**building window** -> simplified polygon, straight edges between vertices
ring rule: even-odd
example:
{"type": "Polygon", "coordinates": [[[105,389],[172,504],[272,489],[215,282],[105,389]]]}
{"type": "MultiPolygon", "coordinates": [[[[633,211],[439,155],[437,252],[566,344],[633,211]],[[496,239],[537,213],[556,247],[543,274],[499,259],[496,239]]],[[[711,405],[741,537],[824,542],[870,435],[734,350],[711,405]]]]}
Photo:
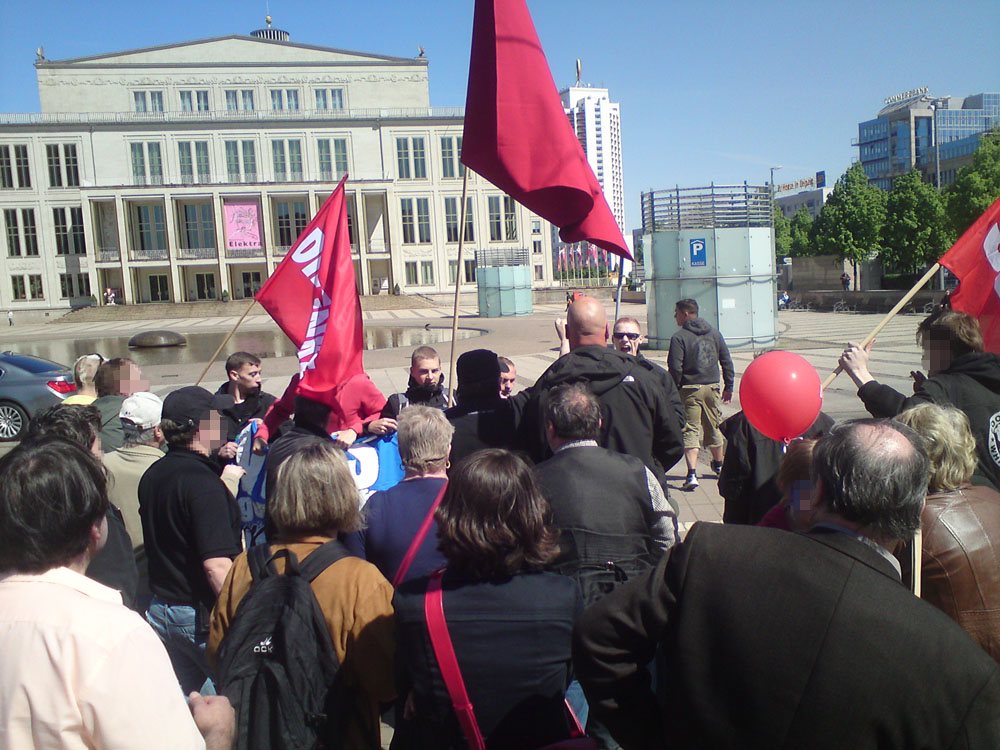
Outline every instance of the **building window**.
{"type": "Polygon", "coordinates": [[[429,198],[416,198],[417,219],[418,239],[419,243],[427,243],[431,242],[429,206],[429,198]]]}
{"type": "Polygon", "coordinates": [[[133,239],[135,248],[144,251],[167,249],[165,214],[162,204],[137,204],[134,210],[134,234],[133,239]]]}
{"type": "Polygon", "coordinates": [[[446,178],[463,177],[465,173],[464,165],[461,163],[462,137],[455,137],[447,136],[441,138],[442,164],[442,176],[446,178]]]}
{"type": "Polygon", "coordinates": [[[241,109],[245,111],[254,111],[254,93],[252,89],[244,89],[242,90],[226,90],[225,93],[227,110],[232,111],[237,111],[241,109]]]}
{"type": "Polygon", "coordinates": [[[148,277],[148,285],[150,293],[150,302],[170,302],[168,278],[166,274],[155,274],[148,277]]]}
{"type": "Polygon", "coordinates": [[[197,110],[201,112],[204,111],[209,111],[209,99],[207,90],[200,90],[195,92],[196,94],[197,110]]]}
{"type": "Polygon", "coordinates": [[[77,288],[80,296],[89,297],[91,296],[91,287],[89,274],[85,273],[80,273],[77,277],[77,288]]]}
{"type": "Polygon", "coordinates": [[[65,168],[66,185],[72,187],[76,187],[80,185],[77,152],[76,144],[63,144],[63,152],[65,168]]]}
{"type": "Polygon", "coordinates": [[[203,203],[199,204],[183,204],[182,209],[183,223],[184,227],[183,234],[184,248],[189,249],[216,249],[216,243],[213,211],[211,203],[203,203]]]}
{"type": "Polygon", "coordinates": [[[541,220],[534,219],[531,223],[532,230],[532,234],[541,234],[541,220]]]}
{"type": "Polygon", "coordinates": [[[192,155],[192,142],[179,142],[178,145],[181,181],[186,184],[195,183],[195,169],[197,170],[197,183],[207,183],[211,181],[208,145],[208,141],[195,141],[193,145],[193,159],[192,155]]]}
{"type": "Polygon", "coordinates": [[[70,207],[69,209],[63,208],[53,208],[57,255],[85,255],[86,251],[82,207],[70,207]]]}
{"type": "Polygon", "coordinates": [[[256,166],[255,143],[251,140],[240,141],[228,141],[224,143],[226,158],[227,175],[230,182],[253,182],[257,181],[256,166]]]}
{"type": "Polygon", "coordinates": [[[139,113],[152,112],[163,112],[163,96],[162,91],[135,91],[133,94],[135,112],[139,113]]]}
{"type": "Polygon", "coordinates": [[[237,90],[225,90],[226,109],[229,111],[237,111],[239,108],[239,99],[237,90]]]}
{"type": "Polygon", "coordinates": [[[505,222],[505,237],[507,241],[517,241],[516,209],[515,200],[509,196],[504,196],[503,202],[504,206],[505,222]]]}
{"type": "Polygon", "coordinates": [[[142,113],[146,112],[148,108],[147,103],[147,93],[143,91],[133,92],[135,112],[142,113]]]}
{"type": "Polygon", "coordinates": [[[343,109],[343,89],[335,88],[337,89],[315,89],[315,109],[320,110],[326,110],[330,109],[337,110],[343,109]]]}
{"type": "Polygon", "coordinates": [[[297,140],[280,140],[272,141],[272,150],[275,180],[281,182],[291,181],[295,182],[303,180],[303,171],[301,145],[301,141],[297,140]]]}
{"type": "Polygon", "coordinates": [[[501,196],[488,196],[488,218],[490,238],[491,241],[500,241],[502,237],[501,200],[501,196]]]}
{"type": "Polygon", "coordinates": [[[60,187],[63,185],[62,172],[60,164],[59,147],[55,144],[47,144],[46,149],[48,172],[50,187],[60,187]]]}
{"type": "Polygon", "coordinates": [[[6,145],[0,145],[0,188],[30,188],[31,184],[27,150],[27,145],[16,144],[12,146],[6,145]],[[11,148],[13,148],[13,165],[11,158],[11,148]],[[17,180],[15,184],[15,171],[17,180]]]}
{"type": "Polygon", "coordinates": [[[339,139],[318,139],[318,146],[319,166],[322,180],[332,180],[347,173],[348,169],[347,156],[347,139],[337,138],[339,139]]]}
{"type": "Polygon", "coordinates": [[[14,150],[15,164],[18,182],[18,186],[22,188],[31,188],[30,174],[27,151],[27,145],[14,145],[14,150]]]}
{"type": "Polygon", "coordinates": [[[421,179],[426,178],[426,155],[423,137],[414,137],[412,138],[396,138],[398,174],[399,179],[421,179]]]}
{"type": "Polygon", "coordinates": [[[16,209],[4,209],[5,229],[6,233],[8,257],[21,257],[21,246],[17,215],[16,209]]]}
{"type": "Polygon", "coordinates": [[[457,204],[458,198],[452,197],[445,197],[445,208],[446,242],[457,242],[459,234],[458,224],[459,226],[458,208],[457,204]]]}
{"type": "Polygon", "coordinates": [[[254,91],[251,89],[245,89],[241,91],[242,108],[246,111],[252,111],[255,109],[254,100],[254,91]]]}
{"type": "Polygon", "coordinates": [[[70,228],[73,253],[79,255],[86,255],[85,236],[82,207],[77,206],[69,209],[71,223],[70,228]]]}
{"type": "Polygon", "coordinates": [[[476,283],[476,269],[477,265],[475,259],[466,259],[463,264],[464,266],[464,279],[465,283],[476,283]]]}
{"type": "Polygon", "coordinates": [[[288,110],[299,110],[299,93],[297,89],[270,89],[271,110],[282,110],[286,109],[286,104],[288,110]]]}
{"type": "Polygon", "coordinates": [[[11,276],[12,298],[16,301],[26,299],[25,283],[23,275],[17,275],[15,276],[11,276]]]}
{"type": "Polygon", "coordinates": [[[64,208],[54,208],[53,212],[55,231],[56,246],[58,255],[68,255],[69,251],[70,237],[64,208]]]}
{"type": "Polygon", "coordinates": [[[298,237],[305,229],[309,222],[309,217],[305,201],[275,201],[275,212],[277,227],[277,244],[282,247],[290,247],[298,237]]]}
{"type": "Polygon", "coordinates": [[[60,297],[63,299],[73,298],[74,294],[74,287],[72,274],[61,273],[63,274],[59,274],[60,282],[60,297]]]}
{"type": "Polygon", "coordinates": [[[195,273],[195,299],[202,300],[216,299],[216,286],[215,273],[195,273]]]}
{"type": "Polygon", "coordinates": [[[136,185],[158,185],[163,183],[163,176],[160,143],[151,142],[151,143],[130,143],[133,180],[136,185]]]}
{"type": "Polygon", "coordinates": [[[400,198],[401,214],[403,244],[411,244],[415,243],[415,234],[413,204],[413,199],[409,198],[400,198]]]}
{"type": "Polygon", "coordinates": [[[420,261],[421,285],[429,286],[434,284],[434,270],[432,261],[420,261]]]}
{"type": "Polygon", "coordinates": [[[474,242],[475,238],[473,212],[473,200],[471,196],[467,196],[466,207],[464,238],[465,242],[474,242]]]}
{"type": "Polygon", "coordinates": [[[538,254],[542,253],[542,240],[533,240],[533,253],[538,254]]]}
{"type": "MultiPolygon", "coordinates": [[[[31,299],[44,299],[44,295],[42,277],[40,274],[32,274],[28,276],[28,286],[31,299]]],[[[88,281],[88,290],[87,294],[89,295],[89,278],[88,281]]]]}
{"type": "Polygon", "coordinates": [[[454,285],[456,281],[458,262],[457,260],[448,260],[449,284],[454,285]]]}
{"type": "Polygon", "coordinates": [[[192,112],[194,111],[205,112],[209,111],[209,94],[208,90],[185,90],[180,92],[181,108],[182,112],[192,112]]]}
{"type": "Polygon", "coordinates": [[[543,266],[541,265],[534,265],[534,280],[539,281],[543,281],[544,277],[543,266]]]}
{"type": "Polygon", "coordinates": [[[180,91],[181,111],[184,112],[191,112],[194,110],[193,101],[193,91],[180,91]]]}
{"type": "Polygon", "coordinates": [[[56,144],[46,144],[46,152],[50,187],[79,187],[79,174],[76,144],[62,144],[62,159],[60,159],[60,146],[56,144]]]}
{"type": "Polygon", "coordinates": [[[404,265],[407,285],[418,285],[418,270],[416,262],[406,262],[404,265]]]}
{"type": "Polygon", "coordinates": [[[34,208],[28,208],[21,210],[25,255],[29,257],[39,255],[34,208]]]}
{"type": "Polygon", "coordinates": [[[299,110],[299,92],[295,89],[290,89],[286,91],[287,107],[290,110],[299,110]]]}
{"type": "Polygon", "coordinates": [[[163,101],[163,91],[149,91],[150,101],[150,111],[155,112],[164,112],[163,101]]]}

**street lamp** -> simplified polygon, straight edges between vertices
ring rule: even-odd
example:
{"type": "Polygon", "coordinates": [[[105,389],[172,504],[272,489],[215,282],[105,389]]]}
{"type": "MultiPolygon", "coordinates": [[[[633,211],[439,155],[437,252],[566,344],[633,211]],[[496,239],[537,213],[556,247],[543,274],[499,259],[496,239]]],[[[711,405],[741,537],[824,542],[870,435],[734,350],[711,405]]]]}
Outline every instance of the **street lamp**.
{"type": "Polygon", "coordinates": [[[772,200],[775,193],[774,176],[774,172],[783,168],[780,164],[779,166],[774,166],[770,168],[770,182],[771,184],[772,200]]]}

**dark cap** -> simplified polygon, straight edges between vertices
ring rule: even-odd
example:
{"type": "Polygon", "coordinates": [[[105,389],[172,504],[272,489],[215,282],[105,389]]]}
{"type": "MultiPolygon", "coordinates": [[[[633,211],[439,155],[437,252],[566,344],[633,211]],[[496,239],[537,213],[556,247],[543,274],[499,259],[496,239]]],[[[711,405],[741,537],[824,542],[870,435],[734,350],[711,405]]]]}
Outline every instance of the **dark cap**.
{"type": "Polygon", "coordinates": [[[163,400],[162,418],[181,425],[192,425],[196,424],[206,417],[213,410],[223,409],[232,407],[235,403],[234,396],[227,394],[213,394],[209,391],[198,386],[188,386],[172,392],[163,400]]]}
{"type": "Polygon", "coordinates": [[[465,382],[469,383],[497,378],[501,372],[501,367],[495,352],[484,349],[478,349],[464,353],[458,358],[456,366],[458,383],[465,382]]]}

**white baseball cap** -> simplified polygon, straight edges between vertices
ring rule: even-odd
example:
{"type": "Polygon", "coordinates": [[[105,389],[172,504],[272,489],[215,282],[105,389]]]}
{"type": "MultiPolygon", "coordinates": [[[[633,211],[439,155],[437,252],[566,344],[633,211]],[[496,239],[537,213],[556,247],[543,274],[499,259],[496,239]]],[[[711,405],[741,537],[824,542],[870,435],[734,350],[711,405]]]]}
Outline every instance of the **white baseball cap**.
{"type": "Polygon", "coordinates": [[[161,420],[163,402],[158,396],[150,392],[136,392],[129,396],[123,401],[119,414],[120,419],[141,431],[149,430],[159,424],[161,420]]]}

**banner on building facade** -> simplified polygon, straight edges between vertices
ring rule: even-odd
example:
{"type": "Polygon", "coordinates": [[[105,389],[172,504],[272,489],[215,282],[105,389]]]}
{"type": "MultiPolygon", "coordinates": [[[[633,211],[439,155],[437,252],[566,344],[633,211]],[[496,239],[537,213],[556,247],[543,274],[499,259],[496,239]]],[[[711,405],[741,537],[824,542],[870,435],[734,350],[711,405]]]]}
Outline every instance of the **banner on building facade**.
{"type": "Polygon", "coordinates": [[[249,202],[225,201],[224,206],[224,212],[226,243],[227,249],[232,250],[240,249],[253,250],[258,250],[262,249],[260,225],[260,205],[256,202],[249,202]]]}

